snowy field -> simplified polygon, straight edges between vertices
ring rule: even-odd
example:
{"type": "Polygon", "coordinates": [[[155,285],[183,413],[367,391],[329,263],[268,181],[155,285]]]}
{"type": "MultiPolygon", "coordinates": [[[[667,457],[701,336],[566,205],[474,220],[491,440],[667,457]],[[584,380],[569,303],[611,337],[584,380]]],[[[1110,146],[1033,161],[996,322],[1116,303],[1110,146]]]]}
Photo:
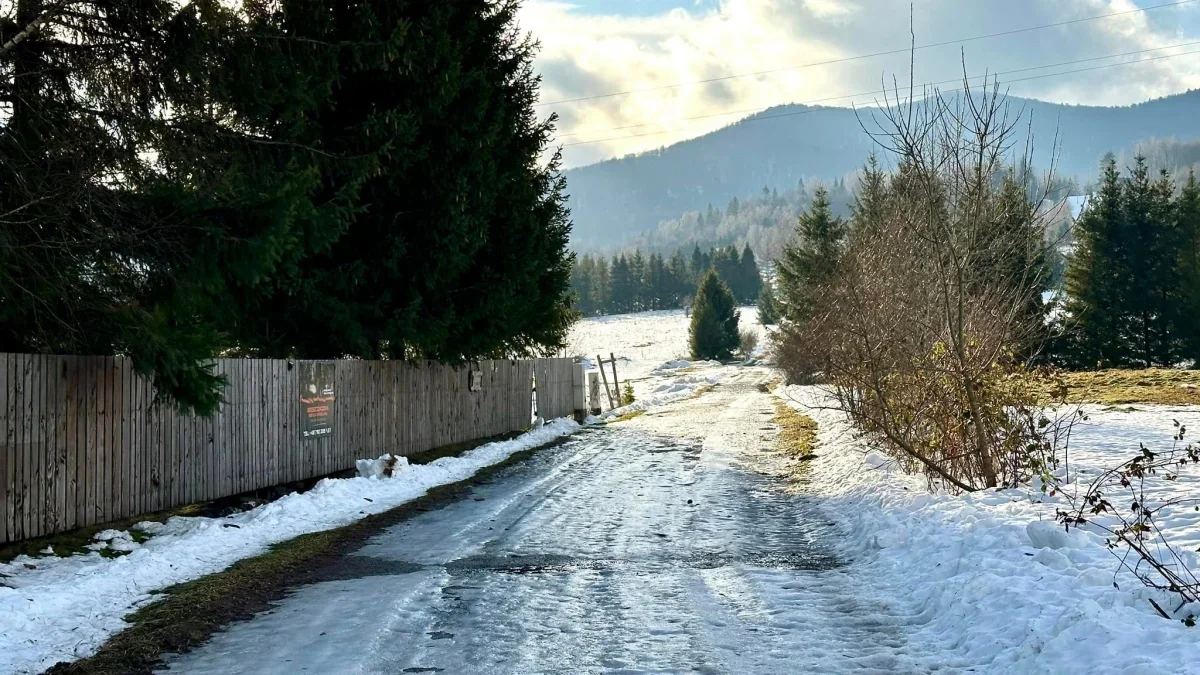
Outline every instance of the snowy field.
{"type": "MultiPolygon", "coordinates": [[[[91,655],[107,638],[125,628],[124,616],[152,599],[155,591],[225,569],[238,560],[264,553],[270,545],[308,533],[332,529],[418,498],[434,487],[465,480],[482,468],[499,463],[515,453],[547,443],[580,429],[574,422],[562,418],[512,440],[483,445],[459,456],[440,458],[425,465],[399,465],[404,470],[390,478],[324,479],[308,492],[294,493],[249,511],[223,518],[173,517],[164,524],[147,522],[135,528],[154,535],[143,544],[136,543],[128,532],[106,531],[97,535],[96,549],[129,550],[128,555],[107,559],[96,550],[89,554],[60,558],[49,555],[32,558],[23,555],[0,567],[0,674],[40,672],[60,661],[68,661],[91,655]]],[[[365,468],[375,468],[375,462],[366,462],[365,468]]]]}
{"type": "MultiPolygon", "coordinates": [[[[825,398],[813,388],[790,387],[781,392],[790,404],[817,419],[819,443],[811,477],[814,488],[827,496],[826,509],[839,522],[844,536],[841,553],[851,560],[863,594],[911,617],[910,652],[929,671],[1008,673],[1200,673],[1200,628],[1187,628],[1181,621],[1161,619],[1149,602],[1150,597],[1181,619],[1200,608],[1182,606],[1169,595],[1146,588],[1128,573],[1117,573],[1118,563],[1098,534],[1074,530],[1068,535],[1055,521],[1056,508],[1067,508],[1065,500],[1030,489],[995,491],[958,496],[931,493],[923,478],[901,474],[859,442],[841,414],[818,407],[825,398]]],[[[1104,467],[1114,466],[1136,454],[1141,443],[1152,449],[1170,449],[1175,420],[1200,430],[1200,410],[1138,406],[1130,412],[1088,407],[1089,420],[1074,429],[1070,448],[1072,491],[1104,467]]],[[[1159,522],[1195,571],[1200,543],[1200,515],[1189,506],[1159,522]]],[[[1200,495],[1200,470],[1184,469],[1176,482],[1163,482],[1156,499],[1176,494],[1200,495]]]]}
{"type": "MultiPolygon", "coordinates": [[[[618,359],[617,374],[623,384],[628,379],[633,385],[635,397],[642,402],[664,403],[673,395],[686,391],[691,392],[728,374],[728,370],[689,362],[689,320],[683,310],[665,310],[635,314],[589,317],[578,322],[572,329],[568,339],[568,354],[585,356],[594,361],[598,355],[607,359],[611,353],[618,359]]],[[[740,329],[757,331],[761,349],[766,341],[766,329],[758,322],[756,307],[741,307],[740,312],[740,329]]]]}

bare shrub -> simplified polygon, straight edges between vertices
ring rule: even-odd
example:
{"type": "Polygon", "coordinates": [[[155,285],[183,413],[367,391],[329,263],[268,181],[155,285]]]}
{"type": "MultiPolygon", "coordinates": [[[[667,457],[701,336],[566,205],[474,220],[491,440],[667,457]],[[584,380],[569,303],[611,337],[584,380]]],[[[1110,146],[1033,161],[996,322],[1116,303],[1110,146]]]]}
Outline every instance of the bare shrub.
{"type": "MultiPolygon", "coordinates": [[[[1058,510],[1057,518],[1068,530],[1072,527],[1090,527],[1106,535],[1106,545],[1119,561],[1120,569],[1126,570],[1146,586],[1171,593],[1178,598],[1180,604],[1169,611],[1151,599],[1151,604],[1165,618],[1170,618],[1187,604],[1200,602],[1200,581],[1185,560],[1160,527],[1157,517],[1187,509],[1200,509],[1200,498],[1168,493],[1167,497],[1155,497],[1152,487],[1177,480],[1180,472],[1200,465],[1200,449],[1182,443],[1187,429],[1175,421],[1176,431],[1170,451],[1156,453],[1141,445],[1137,454],[1125,462],[1098,475],[1080,493],[1063,492],[1071,508],[1058,510]]],[[[1180,620],[1194,626],[1196,617],[1190,613],[1180,620]]]]}
{"type": "MultiPolygon", "coordinates": [[[[829,367],[829,342],[834,333],[824,324],[825,312],[818,312],[814,318],[804,322],[785,322],[769,337],[775,364],[783,371],[787,384],[808,385],[821,384],[826,382],[826,373],[829,367]]],[[[825,297],[835,297],[832,292],[825,297]]]]}
{"type": "Polygon", "coordinates": [[[757,331],[750,329],[743,329],[739,331],[739,350],[744,358],[750,358],[758,347],[759,341],[759,337],[757,331]]]}
{"type": "Polygon", "coordinates": [[[896,157],[899,167],[869,218],[857,218],[816,322],[798,329],[809,332],[804,355],[810,372],[822,371],[838,406],[879,445],[910,468],[925,471],[933,482],[964,491],[1014,484],[1051,472],[1069,417],[1049,418],[1037,397],[1043,373],[1026,367],[1027,356],[1042,338],[1038,260],[1039,230],[1025,187],[1027,180],[1008,168],[1019,116],[1012,116],[995,86],[947,98],[935,91],[920,100],[887,100],[873,136],[896,157]]]}

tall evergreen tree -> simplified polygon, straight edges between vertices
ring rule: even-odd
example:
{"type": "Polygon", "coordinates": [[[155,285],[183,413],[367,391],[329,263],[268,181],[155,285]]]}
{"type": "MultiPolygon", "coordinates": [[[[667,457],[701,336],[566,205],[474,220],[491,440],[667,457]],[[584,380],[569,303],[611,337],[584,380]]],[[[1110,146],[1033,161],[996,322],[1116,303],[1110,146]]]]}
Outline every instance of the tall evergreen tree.
{"type": "Polygon", "coordinates": [[[1125,284],[1131,279],[1132,271],[1125,265],[1125,244],[1121,232],[1123,225],[1123,192],[1114,156],[1109,154],[1102,164],[1100,187],[1075,225],[1076,248],[1070,260],[1066,273],[1067,309],[1070,322],[1070,360],[1075,364],[1087,367],[1122,365],[1126,362],[1128,328],[1124,326],[1120,308],[1127,306],[1125,284]]]}
{"type": "Polygon", "coordinates": [[[803,321],[808,318],[811,307],[820,288],[832,278],[836,270],[842,244],[846,234],[845,222],[833,215],[827,192],[823,186],[816,190],[811,208],[799,217],[795,239],[785,247],[778,266],[778,275],[785,316],[792,321],[803,321]]]}
{"type": "MultiPolygon", "coordinates": [[[[569,225],[557,159],[538,161],[550,141],[553,119],[541,122],[532,109],[537,97],[537,79],[532,68],[533,44],[515,29],[515,4],[468,0],[429,3],[412,0],[364,0],[347,6],[322,2],[274,5],[293,50],[311,44],[342,45],[335,52],[338,79],[325,106],[315,113],[290,122],[316,129],[306,146],[336,156],[375,158],[373,170],[357,191],[356,212],[342,234],[275,279],[268,289],[242,295],[236,309],[244,319],[237,327],[236,340],[264,355],[330,358],[351,354],[367,357],[458,359],[551,351],[561,346],[572,315],[567,296],[571,258],[566,249],[569,225]]],[[[332,171],[322,176],[321,197],[335,198],[345,179],[332,171]]]]}
{"type": "Polygon", "coordinates": [[[742,289],[738,286],[739,278],[739,259],[736,249],[732,247],[722,247],[711,250],[711,267],[726,284],[734,294],[735,298],[739,297],[742,289]]]}
{"type": "Polygon", "coordinates": [[[1187,232],[1172,200],[1173,185],[1165,175],[1152,182],[1144,158],[1138,157],[1128,180],[1122,182],[1111,155],[1104,162],[1101,187],[1076,225],[1077,247],[1067,269],[1068,312],[1071,362],[1084,367],[1175,365],[1187,351],[1189,318],[1186,314],[1190,294],[1186,272],[1179,260],[1187,245],[1187,232]]]}
{"type": "Polygon", "coordinates": [[[748,304],[756,301],[759,297],[762,285],[762,280],[754,254],[747,243],[742,251],[739,263],[739,278],[742,289],[742,295],[738,300],[743,303],[748,304]]]}
{"type": "Polygon", "coordinates": [[[610,271],[607,259],[598,256],[594,265],[591,286],[593,299],[592,303],[596,313],[606,313],[610,311],[611,305],[610,278],[610,271]]]}
{"type": "Polygon", "coordinates": [[[1176,213],[1180,239],[1180,249],[1182,312],[1184,320],[1180,328],[1183,334],[1185,356],[1200,365],[1200,184],[1197,180],[1194,170],[1190,170],[1177,201],[1176,213]]]}
{"type": "Polygon", "coordinates": [[[1044,346],[1039,338],[1046,321],[1046,307],[1042,296],[1049,289],[1051,274],[1044,238],[1043,222],[1037,216],[1035,206],[1029,199],[1023,176],[1013,173],[1004,177],[995,198],[996,226],[991,244],[979,247],[982,252],[978,261],[972,266],[983,284],[999,283],[1022,302],[1024,307],[1022,322],[1028,337],[1022,356],[1029,359],[1038,356],[1044,346]]]}
{"type": "Polygon", "coordinates": [[[765,326],[773,326],[778,324],[781,318],[780,306],[774,291],[773,285],[770,281],[766,281],[761,284],[761,291],[756,303],[760,323],[765,326]]]}
{"type": "Polygon", "coordinates": [[[728,360],[739,346],[738,323],[739,318],[734,297],[726,285],[713,270],[709,270],[702,279],[697,289],[691,315],[690,332],[690,346],[691,354],[694,359],[705,359],[728,360]]]}
{"type": "Polygon", "coordinates": [[[221,383],[205,361],[230,346],[227,334],[237,333],[236,290],[252,289],[296,262],[306,238],[329,238],[347,219],[355,178],[368,172],[369,157],[347,163],[340,188],[319,195],[322,160],[301,136],[312,128],[302,121],[320,109],[338,73],[331,61],[337,46],[315,42],[296,49],[271,12],[247,11],[217,3],[51,3],[21,0],[14,21],[0,20],[0,70],[9,81],[0,91],[11,114],[0,127],[0,211],[21,216],[7,222],[0,241],[0,350],[130,355],[137,370],[153,377],[159,396],[203,414],[219,404],[221,383]]]}
{"type": "Polygon", "coordinates": [[[630,276],[633,283],[633,297],[630,311],[638,312],[647,309],[647,302],[649,293],[648,282],[646,275],[646,260],[640,251],[635,250],[633,254],[629,259],[630,276]]]}
{"type": "Polygon", "coordinates": [[[880,226],[884,218],[888,196],[888,183],[886,174],[879,166],[876,155],[872,153],[860,173],[860,184],[851,206],[851,224],[853,230],[869,231],[871,228],[880,226]]]}
{"type": "Polygon", "coordinates": [[[694,286],[689,274],[686,260],[683,255],[682,251],[676,251],[670,258],[667,263],[670,287],[671,307],[677,307],[679,299],[688,293],[690,287],[694,286]]]}
{"type": "Polygon", "coordinates": [[[707,271],[710,265],[709,259],[702,251],[698,245],[695,246],[691,255],[689,285],[698,285],[699,281],[707,271]]]}
{"type": "Polygon", "coordinates": [[[588,316],[597,312],[594,302],[594,294],[592,286],[595,276],[595,259],[590,255],[586,255],[578,257],[572,269],[571,280],[571,289],[574,295],[574,306],[583,316],[588,316]]]}
{"type": "Polygon", "coordinates": [[[634,311],[634,307],[636,292],[636,280],[633,276],[631,266],[623,253],[614,259],[610,267],[610,304],[609,311],[613,313],[626,313],[634,311]]]}

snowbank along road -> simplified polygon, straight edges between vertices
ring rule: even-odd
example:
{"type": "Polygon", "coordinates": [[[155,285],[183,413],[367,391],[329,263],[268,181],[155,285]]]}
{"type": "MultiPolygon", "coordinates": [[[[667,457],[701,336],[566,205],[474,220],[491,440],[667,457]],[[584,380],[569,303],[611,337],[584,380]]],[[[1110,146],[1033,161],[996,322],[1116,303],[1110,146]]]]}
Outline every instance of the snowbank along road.
{"type": "Polygon", "coordinates": [[[913,672],[905,663],[903,633],[887,610],[859,597],[830,544],[836,530],[810,497],[753,466],[774,442],[772,398],[754,386],[771,376],[767,371],[747,368],[702,397],[675,402],[636,419],[585,432],[495,476],[475,489],[472,497],[423,514],[384,532],[346,560],[341,578],[302,588],[271,612],[232,627],[195,652],[171,659],[170,673],[393,673],[416,672],[477,673],[698,673],[913,672]]]}

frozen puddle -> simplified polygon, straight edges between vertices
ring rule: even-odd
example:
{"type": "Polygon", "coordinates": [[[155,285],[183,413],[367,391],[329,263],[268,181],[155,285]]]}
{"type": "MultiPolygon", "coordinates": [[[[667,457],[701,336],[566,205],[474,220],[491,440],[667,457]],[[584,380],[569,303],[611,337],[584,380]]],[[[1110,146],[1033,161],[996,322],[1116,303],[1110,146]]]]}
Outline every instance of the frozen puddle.
{"type": "MultiPolygon", "coordinates": [[[[408,673],[657,673],[912,672],[903,656],[904,638],[886,609],[860,597],[840,563],[829,554],[834,529],[809,497],[787,493],[773,478],[743,469],[713,440],[666,436],[627,424],[585,433],[493,477],[467,498],[408,520],[373,539],[347,562],[345,577],[302,588],[270,612],[230,628],[193,653],[171,658],[170,673],[408,673]]],[[[757,432],[763,422],[746,409],[733,411],[757,432]]]]}

